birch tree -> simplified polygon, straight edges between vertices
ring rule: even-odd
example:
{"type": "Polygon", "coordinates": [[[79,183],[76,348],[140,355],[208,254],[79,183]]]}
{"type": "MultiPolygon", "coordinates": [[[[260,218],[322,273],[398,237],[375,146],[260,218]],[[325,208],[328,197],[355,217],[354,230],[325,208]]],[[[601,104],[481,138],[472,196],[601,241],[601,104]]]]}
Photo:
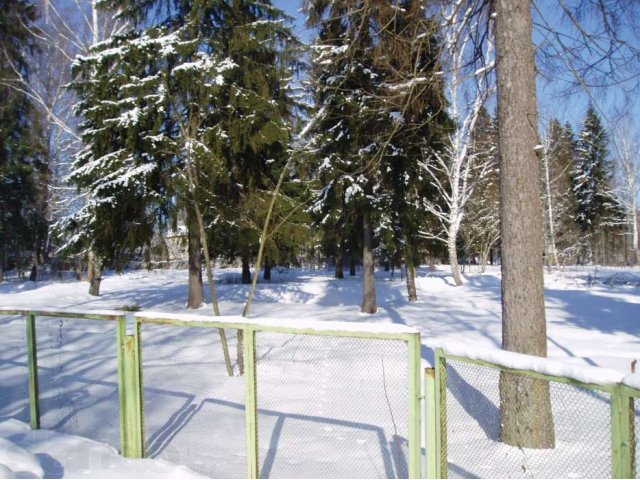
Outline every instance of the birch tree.
{"type": "Polygon", "coordinates": [[[431,157],[421,165],[436,187],[438,194],[438,201],[426,201],[423,206],[438,219],[440,231],[435,233],[423,231],[425,237],[441,241],[447,245],[449,261],[455,284],[461,286],[462,280],[457,255],[457,242],[466,207],[475,190],[489,172],[490,165],[479,152],[474,153],[470,151],[472,133],[482,109],[493,91],[490,75],[493,67],[493,45],[491,39],[492,19],[472,15],[481,2],[470,5],[464,0],[460,0],[446,7],[442,15],[443,20],[444,38],[443,50],[445,58],[444,63],[448,69],[447,95],[450,103],[450,115],[455,124],[456,128],[443,152],[426,152],[431,157]],[[474,33],[489,23],[489,35],[484,56],[485,65],[469,74],[465,71],[476,46],[472,44],[474,33]]]}
{"type": "Polygon", "coordinates": [[[615,180],[616,186],[613,190],[617,203],[622,206],[624,210],[628,242],[628,250],[631,255],[630,263],[636,264],[640,256],[640,250],[638,226],[638,198],[640,194],[640,144],[632,129],[633,123],[630,119],[624,117],[617,120],[613,127],[612,142],[617,174],[615,180]]]}

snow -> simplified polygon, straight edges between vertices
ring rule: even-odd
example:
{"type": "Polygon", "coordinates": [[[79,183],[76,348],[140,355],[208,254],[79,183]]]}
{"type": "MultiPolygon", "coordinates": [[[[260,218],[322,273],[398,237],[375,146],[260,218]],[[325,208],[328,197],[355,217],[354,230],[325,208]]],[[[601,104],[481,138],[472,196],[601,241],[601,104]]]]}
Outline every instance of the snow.
{"type": "MultiPolygon", "coordinates": [[[[448,266],[434,268],[420,267],[416,281],[420,300],[408,303],[403,272],[376,272],[379,311],[372,315],[360,314],[361,277],[334,279],[332,268],[273,269],[271,282],[260,282],[248,319],[239,317],[250,286],[239,284],[239,268],[215,269],[218,293],[223,319],[259,326],[301,329],[339,329],[354,332],[421,333],[423,366],[433,364],[434,348],[442,346],[450,353],[597,384],[623,382],[633,388],[640,388],[640,374],[631,375],[631,362],[640,356],[640,325],[637,321],[640,301],[640,268],[566,267],[563,272],[544,273],[548,328],[548,360],[501,351],[500,274],[496,266],[481,274],[475,266],[466,268],[464,285],[455,287],[448,266]]],[[[43,377],[43,425],[57,432],[31,432],[17,420],[0,422],[0,436],[22,450],[4,443],[3,451],[12,451],[25,462],[35,456],[47,476],[154,476],[186,475],[186,470],[159,461],[169,461],[215,477],[246,477],[244,400],[245,378],[225,375],[217,329],[143,325],[143,361],[147,439],[155,464],[141,464],[118,457],[117,386],[115,323],[43,318],[37,322],[43,377]],[[78,435],[109,443],[111,447],[72,435],[78,435]]],[[[261,473],[264,477],[403,476],[407,433],[406,348],[402,342],[258,332],[257,341],[261,473]]],[[[554,419],[557,423],[557,448],[552,452],[512,448],[497,441],[499,401],[497,375],[481,367],[460,368],[460,363],[451,362],[450,389],[448,396],[450,476],[508,476],[525,473],[532,477],[608,475],[610,460],[609,402],[607,394],[554,383],[554,419]]],[[[112,314],[126,306],[139,305],[142,316],[204,322],[213,320],[210,304],[192,311],[185,309],[187,272],[183,270],[131,271],[121,275],[105,274],[99,299],[87,295],[88,284],[73,281],[24,283],[12,279],[0,285],[0,321],[3,331],[0,352],[0,416],[28,421],[24,398],[26,364],[24,319],[1,314],[14,309],[47,310],[63,308],[80,311],[88,309],[112,314]]],[[[235,362],[235,330],[226,330],[235,362]]],[[[6,460],[0,471],[6,476],[16,471],[6,460]]]]}
{"type": "Polygon", "coordinates": [[[185,479],[206,478],[181,466],[177,466],[158,459],[127,459],[118,455],[114,448],[88,439],[47,430],[31,431],[25,423],[11,419],[0,422],[0,478],[180,478],[185,479]]]}
{"type": "Polygon", "coordinates": [[[640,390],[640,374],[634,374],[636,373],[625,376],[622,381],[625,385],[635,389],[640,390]]]}
{"type": "Polygon", "coordinates": [[[586,366],[578,366],[558,361],[491,348],[484,348],[457,342],[446,342],[439,345],[430,344],[430,346],[442,348],[446,354],[494,363],[508,368],[520,370],[530,370],[547,375],[559,377],[565,377],[589,384],[602,385],[608,385],[622,382],[624,377],[622,373],[612,369],[586,366]]]}

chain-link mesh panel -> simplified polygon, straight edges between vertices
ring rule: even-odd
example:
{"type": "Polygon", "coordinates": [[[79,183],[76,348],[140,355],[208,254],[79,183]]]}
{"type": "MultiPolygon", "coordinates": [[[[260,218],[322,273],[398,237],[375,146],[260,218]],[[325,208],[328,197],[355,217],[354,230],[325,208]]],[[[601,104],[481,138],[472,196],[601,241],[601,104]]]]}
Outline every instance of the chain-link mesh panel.
{"type": "Polygon", "coordinates": [[[260,477],[265,478],[384,478],[407,477],[408,405],[408,351],[406,342],[397,341],[299,335],[258,332],[256,336],[259,450],[260,454],[260,477]]]}
{"type": "Polygon", "coordinates": [[[448,450],[448,470],[450,478],[605,478],[611,476],[610,396],[606,393],[555,382],[549,382],[555,438],[555,449],[534,449],[513,447],[500,442],[501,427],[499,382],[500,374],[498,370],[460,362],[447,360],[447,398],[446,407],[448,450]]]}
{"type": "MultiPolygon", "coordinates": [[[[229,377],[226,369],[219,329],[142,324],[142,369],[145,404],[146,454],[150,457],[156,457],[187,466],[193,470],[214,478],[246,478],[247,472],[245,421],[245,376],[229,377]]],[[[236,330],[226,331],[232,363],[236,363],[237,341],[236,330]]]]}
{"type": "Polygon", "coordinates": [[[25,317],[19,316],[0,316],[0,328],[2,332],[0,336],[0,366],[2,382],[0,382],[0,417],[12,417],[27,423],[30,421],[29,404],[28,367],[26,329],[25,317]]]}
{"type": "Polygon", "coordinates": [[[36,317],[36,333],[40,398],[41,427],[88,438],[120,448],[117,342],[117,325],[115,321],[79,319],[74,318],[36,317]]]}

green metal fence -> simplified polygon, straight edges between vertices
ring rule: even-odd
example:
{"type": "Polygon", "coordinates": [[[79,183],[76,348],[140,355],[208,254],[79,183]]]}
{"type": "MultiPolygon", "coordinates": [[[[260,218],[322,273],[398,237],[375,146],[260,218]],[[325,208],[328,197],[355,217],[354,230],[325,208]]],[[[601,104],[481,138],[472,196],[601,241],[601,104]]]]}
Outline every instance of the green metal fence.
{"type": "MultiPolygon", "coordinates": [[[[634,476],[634,459],[638,446],[633,433],[639,422],[637,412],[633,407],[633,397],[640,396],[640,392],[624,385],[619,381],[589,383],[583,379],[546,374],[544,369],[517,369],[500,364],[493,355],[468,357],[454,355],[437,348],[435,358],[435,369],[427,374],[427,473],[430,478],[543,478],[556,477],[579,478],[628,478],[634,476]],[[538,449],[510,446],[501,441],[500,376],[506,374],[505,381],[516,381],[520,378],[534,378],[548,388],[555,440],[554,448],[538,449]]],[[[529,394],[525,390],[517,395],[529,394]]]]}
{"type": "Polygon", "coordinates": [[[11,417],[28,423],[30,418],[29,403],[28,358],[26,336],[26,324],[25,317],[18,315],[6,315],[0,312],[0,328],[1,332],[0,349],[0,363],[2,367],[2,377],[0,383],[0,417],[11,417]]]}
{"type": "Polygon", "coordinates": [[[610,477],[625,478],[637,476],[635,460],[640,450],[636,432],[640,430],[639,381],[614,373],[611,381],[593,383],[579,375],[550,375],[545,368],[518,369],[500,364],[500,356],[475,354],[473,358],[437,348],[434,367],[426,372],[424,398],[421,393],[421,345],[419,332],[405,327],[336,322],[303,322],[145,313],[128,320],[122,312],[36,311],[0,307],[0,325],[5,327],[0,354],[4,377],[0,390],[0,414],[30,421],[33,428],[51,428],[118,445],[124,456],[135,458],[146,456],[166,459],[212,476],[262,478],[297,477],[313,478],[340,477],[419,478],[422,474],[420,401],[424,399],[426,478],[467,477],[610,477]],[[511,376],[533,378],[548,384],[555,436],[555,448],[541,450],[507,446],[501,442],[500,377],[505,372],[511,376]],[[220,333],[225,331],[234,375],[228,373],[220,333]],[[244,357],[244,374],[238,374],[238,352],[244,357]],[[238,349],[238,332],[245,339],[238,349]]]}
{"type": "MultiPolygon", "coordinates": [[[[62,311],[26,310],[5,307],[0,309],[0,315],[13,321],[22,323],[24,353],[15,364],[21,368],[17,375],[9,375],[19,384],[26,383],[26,392],[21,391],[27,400],[28,415],[17,416],[28,421],[33,429],[45,428],[83,436],[113,445],[120,445],[123,453],[133,456],[124,435],[127,431],[127,414],[121,407],[121,400],[125,397],[125,378],[126,317],[122,312],[110,311],[94,311],[90,312],[66,310],[62,311]]],[[[8,351],[21,349],[16,340],[5,335],[1,344],[12,347],[8,351]]],[[[3,364],[7,365],[7,359],[2,358],[3,364]]],[[[3,358],[7,350],[3,348],[3,358]]]]}
{"type": "Polygon", "coordinates": [[[120,446],[122,455],[133,458],[147,456],[163,458],[212,476],[262,478],[295,477],[421,477],[420,374],[420,337],[417,331],[401,326],[378,326],[332,322],[283,325],[280,321],[223,317],[220,322],[201,316],[154,314],[137,315],[127,331],[127,317],[121,312],[37,311],[0,307],[0,316],[13,333],[3,338],[0,359],[3,364],[3,386],[0,392],[4,413],[30,421],[32,428],[48,428],[120,446]],[[220,330],[224,328],[234,364],[234,375],[229,375],[222,353],[220,330]],[[237,332],[243,333],[244,374],[240,375],[236,361],[237,332]]]}
{"type": "Polygon", "coordinates": [[[142,390],[138,411],[144,420],[141,435],[148,455],[184,464],[197,471],[213,476],[263,478],[295,477],[312,478],[340,477],[417,478],[421,477],[420,376],[420,336],[417,331],[401,326],[378,326],[332,322],[299,323],[226,317],[213,320],[199,315],[136,314],[136,341],[140,359],[138,370],[143,373],[142,390]],[[234,365],[234,376],[228,376],[218,329],[225,329],[234,365]],[[243,334],[244,375],[238,375],[236,331],[243,334]]]}

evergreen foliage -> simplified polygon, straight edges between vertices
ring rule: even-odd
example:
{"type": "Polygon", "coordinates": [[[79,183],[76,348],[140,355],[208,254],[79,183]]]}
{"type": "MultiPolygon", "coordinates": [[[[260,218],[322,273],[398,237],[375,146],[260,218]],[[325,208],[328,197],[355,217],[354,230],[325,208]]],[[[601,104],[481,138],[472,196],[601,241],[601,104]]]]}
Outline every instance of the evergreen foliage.
{"type": "Polygon", "coordinates": [[[74,87],[79,96],[78,113],[83,116],[82,133],[86,148],[76,158],[71,180],[91,194],[91,200],[83,210],[66,221],[65,226],[77,232],[70,245],[82,248],[91,248],[106,264],[121,265],[120,261],[150,242],[152,236],[176,219],[178,210],[187,210],[187,227],[194,230],[193,202],[197,201],[208,226],[223,226],[221,245],[227,239],[229,248],[237,253],[240,244],[252,245],[258,237],[246,228],[247,210],[260,203],[250,197],[257,191],[269,189],[286,161],[292,102],[289,97],[288,84],[291,77],[287,45],[295,42],[285,22],[287,18],[269,2],[212,0],[207,2],[123,2],[115,0],[105,3],[133,26],[127,34],[114,37],[93,47],[91,55],[76,59],[74,87]],[[188,179],[186,166],[196,174],[188,179]]]}
{"type": "Polygon", "coordinates": [[[368,235],[366,231],[359,235],[366,215],[374,229],[378,256],[397,264],[403,260],[409,265],[417,264],[419,239],[417,233],[425,219],[420,200],[433,192],[420,172],[418,163],[426,150],[440,144],[448,119],[445,113],[442,81],[434,75],[438,68],[437,24],[425,15],[425,1],[406,0],[381,3],[344,0],[331,2],[309,0],[306,4],[309,26],[318,29],[317,42],[312,47],[312,84],[317,112],[310,123],[307,148],[314,165],[313,176],[316,192],[313,210],[317,225],[322,228],[324,252],[342,261],[346,248],[352,256],[361,245],[357,238],[368,235]]]}
{"type": "Polygon", "coordinates": [[[579,133],[576,147],[577,153],[573,180],[576,205],[575,219],[582,232],[594,233],[600,226],[610,216],[611,210],[610,194],[612,175],[612,164],[609,158],[608,143],[608,136],[597,113],[592,105],[590,105],[582,123],[582,127],[579,133]]]}
{"type": "Polygon", "coordinates": [[[29,68],[25,60],[25,52],[36,47],[31,29],[36,17],[34,5],[25,0],[6,0],[0,10],[0,78],[4,79],[0,87],[0,281],[5,270],[15,267],[22,269],[28,260],[45,254],[42,239],[46,238],[46,200],[42,187],[45,178],[48,174],[45,146],[42,141],[41,120],[36,109],[25,93],[13,87],[12,82],[17,81],[19,76],[28,78],[29,68]]]}

